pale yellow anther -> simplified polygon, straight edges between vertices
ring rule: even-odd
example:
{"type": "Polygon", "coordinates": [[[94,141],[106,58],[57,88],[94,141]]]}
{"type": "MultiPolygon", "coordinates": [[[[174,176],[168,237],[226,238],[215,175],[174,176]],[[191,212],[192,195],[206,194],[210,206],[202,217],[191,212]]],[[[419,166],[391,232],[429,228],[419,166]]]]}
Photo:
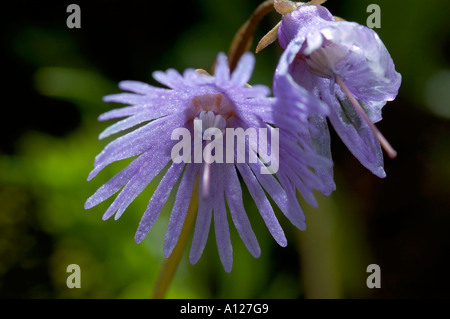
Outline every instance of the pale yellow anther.
{"type": "Polygon", "coordinates": [[[337,21],[346,21],[346,20],[340,17],[336,16],[334,16],[334,20],[337,21]]]}
{"type": "Polygon", "coordinates": [[[196,69],[195,71],[201,74],[206,75],[210,75],[206,70],[202,69],[196,69]]]}

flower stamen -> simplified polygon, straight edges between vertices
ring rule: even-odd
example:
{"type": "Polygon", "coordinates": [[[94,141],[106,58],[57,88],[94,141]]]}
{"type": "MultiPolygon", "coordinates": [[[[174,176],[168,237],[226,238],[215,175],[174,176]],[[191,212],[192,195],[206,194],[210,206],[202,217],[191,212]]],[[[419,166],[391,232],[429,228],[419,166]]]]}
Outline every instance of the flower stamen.
{"type": "MultiPolygon", "coordinates": [[[[223,98],[223,94],[216,94],[211,107],[211,103],[204,103],[202,104],[199,98],[193,98],[192,101],[197,110],[201,110],[197,117],[194,120],[194,132],[200,137],[199,141],[209,141],[211,144],[212,135],[218,134],[217,130],[220,130],[223,135],[225,133],[226,123],[226,119],[220,114],[223,98]],[[196,126],[201,123],[201,128],[196,126]]],[[[210,193],[210,177],[211,173],[210,170],[211,154],[207,152],[203,155],[206,156],[202,176],[202,197],[204,200],[208,198],[210,193]]],[[[204,100],[209,100],[212,96],[203,96],[204,100]]]]}
{"type": "Polygon", "coordinates": [[[224,98],[223,94],[217,93],[213,94],[207,94],[199,96],[192,98],[192,104],[196,114],[195,118],[203,120],[204,119],[200,118],[200,114],[208,114],[209,112],[213,112],[208,116],[215,116],[220,115],[220,119],[228,120],[234,113],[234,106],[228,99],[224,98]]]}

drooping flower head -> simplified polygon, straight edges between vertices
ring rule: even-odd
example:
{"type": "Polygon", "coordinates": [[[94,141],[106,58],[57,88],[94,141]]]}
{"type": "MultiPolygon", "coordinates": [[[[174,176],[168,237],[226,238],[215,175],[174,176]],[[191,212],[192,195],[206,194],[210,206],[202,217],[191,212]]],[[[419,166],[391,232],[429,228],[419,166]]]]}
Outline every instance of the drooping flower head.
{"type": "MultiPolygon", "coordinates": [[[[314,94],[328,105],[330,109],[328,117],[336,132],[354,155],[361,163],[377,176],[384,177],[383,158],[380,143],[390,155],[396,154],[372,123],[382,120],[381,111],[384,105],[396,97],[401,81],[401,76],[395,69],[392,59],[383,43],[373,30],[353,22],[336,21],[327,9],[319,5],[301,5],[295,11],[285,14],[278,29],[278,39],[281,46],[285,50],[280,59],[274,78],[274,91],[288,78],[299,87],[303,87],[314,94]],[[360,104],[363,109],[357,109],[360,104]]],[[[320,116],[316,118],[318,126],[326,127],[325,118],[320,116]]],[[[329,135],[328,130],[323,130],[323,135],[329,135]]],[[[324,148],[321,153],[328,153],[324,148]]],[[[330,138],[324,136],[322,140],[330,138]]]]}
{"type": "Polygon", "coordinates": [[[132,92],[105,96],[104,101],[123,103],[130,106],[112,110],[101,115],[100,120],[124,118],[101,133],[100,139],[140,125],[136,129],[110,142],[96,158],[88,180],[92,179],[105,167],[113,162],[134,157],[131,163],[97,190],[86,202],[85,209],[93,207],[121,190],[104,215],[104,219],[114,216],[117,220],[129,205],[162,170],[167,170],[151,198],[138,227],[135,238],[136,242],[141,242],[149,232],[156,221],[172,190],[176,188],[176,195],[169,221],[164,246],[164,253],[167,258],[176,245],[186,216],[196,180],[198,179],[198,210],[190,254],[191,263],[196,263],[202,255],[213,218],[219,255],[226,271],[231,271],[233,257],[227,216],[228,212],[240,236],[250,253],[257,258],[260,254],[260,248],[245,210],[239,176],[246,185],[270,233],[281,246],[287,245],[286,238],[266,194],[270,196],[289,220],[300,229],[305,229],[305,219],[296,197],[297,189],[311,204],[316,205],[312,192],[314,188],[329,194],[329,187],[314,173],[328,168],[333,164],[327,159],[317,154],[309,138],[300,136],[296,127],[304,123],[304,131],[309,132],[308,112],[312,110],[318,114],[326,115],[327,107],[316,99],[298,101],[296,108],[290,111],[277,112],[274,107],[286,101],[282,98],[276,99],[268,97],[270,91],[265,85],[248,86],[254,63],[254,56],[248,53],[243,56],[231,75],[225,54],[218,54],[214,77],[190,68],[181,75],[172,68],[165,72],[154,72],[153,77],[168,88],[155,87],[141,82],[125,81],[120,83],[119,88],[132,92]],[[231,143],[230,130],[249,132],[251,128],[271,137],[267,139],[244,137],[247,147],[243,150],[231,143]],[[179,148],[179,139],[188,134],[188,148],[179,148]],[[289,144],[289,140],[296,140],[296,148],[289,144]],[[201,162],[195,159],[198,154],[203,155],[201,162]],[[226,152],[221,153],[219,146],[223,146],[226,152]],[[264,156],[270,148],[270,155],[280,156],[264,156]]]}

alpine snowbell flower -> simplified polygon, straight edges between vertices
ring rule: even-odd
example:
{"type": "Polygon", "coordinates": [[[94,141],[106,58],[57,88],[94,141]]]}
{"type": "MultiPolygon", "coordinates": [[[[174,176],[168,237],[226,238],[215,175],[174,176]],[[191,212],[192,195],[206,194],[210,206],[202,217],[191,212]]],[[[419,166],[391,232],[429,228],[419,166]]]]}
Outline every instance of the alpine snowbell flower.
{"type": "Polygon", "coordinates": [[[287,218],[300,229],[305,229],[305,219],[296,196],[297,189],[310,204],[316,205],[313,194],[313,188],[327,194],[329,188],[315,173],[329,168],[332,164],[330,160],[317,154],[309,138],[302,138],[297,135],[299,123],[305,123],[304,132],[309,132],[308,112],[312,110],[323,117],[329,109],[323,103],[316,99],[298,101],[296,110],[275,112],[274,108],[285,102],[284,98],[276,99],[268,96],[271,91],[263,85],[248,86],[248,82],[254,67],[254,56],[247,52],[242,57],[231,75],[226,56],[219,53],[213,77],[204,71],[188,69],[182,75],[172,69],[165,72],[154,72],[153,78],[169,88],[161,88],[134,81],[122,81],[118,87],[133,93],[123,93],[106,96],[103,101],[123,103],[129,106],[107,112],[98,117],[101,121],[127,117],[108,128],[99,135],[101,139],[120,132],[140,126],[109,143],[95,159],[94,168],[88,176],[89,181],[109,164],[123,159],[135,157],[131,163],[97,190],[86,202],[85,209],[90,208],[102,202],[121,190],[102,218],[107,219],[114,215],[117,220],[129,205],[160,172],[168,168],[153,194],[139,224],[135,237],[137,244],[144,239],[156,221],[172,190],[177,189],[164,244],[164,253],[167,258],[176,245],[184,223],[195,185],[198,179],[198,209],[190,253],[190,263],[195,264],[202,255],[213,218],[219,255],[226,272],[231,271],[233,258],[227,214],[227,207],[237,231],[250,253],[255,257],[260,256],[260,248],[244,208],[243,196],[239,176],[246,185],[269,231],[278,244],[285,247],[287,240],[266,194],[270,196],[287,218]],[[269,136],[268,141],[263,139],[251,139],[249,134],[244,137],[248,147],[244,151],[234,144],[234,136],[229,135],[240,130],[248,133],[250,129],[259,130],[259,137],[269,136]],[[180,139],[186,132],[188,136],[188,146],[181,154],[180,139]],[[292,139],[302,146],[293,148],[289,144],[292,139]],[[227,153],[220,153],[220,146],[224,146],[227,153]],[[197,157],[199,153],[205,157],[199,161],[197,157]],[[311,103],[308,107],[301,103],[311,103]],[[239,159],[244,154],[245,160],[239,159]]]}
{"type": "MultiPolygon", "coordinates": [[[[281,90],[287,81],[298,90],[304,88],[315,95],[327,104],[330,109],[328,117],[338,135],[357,159],[374,174],[380,177],[385,177],[381,145],[390,157],[395,157],[396,153],[377,129],[374,124],[382,119],[381,112],[383,106],[396,97],[401,81],[401,76],[395,69],[391,56],[377,34],[371,29],[353,22],[337,21],[326,8],[319,5],[300,5],[295,10],[284,15],[278,30],[278,41],[284,51],[280,59],[274,78],[274,91],[281,90]]],[[[315,116],[315,124],[322,132],[322,137],[317,136],[319,151],[322,155],[330,154],[329,135],[325,116],[315,116]]]]}

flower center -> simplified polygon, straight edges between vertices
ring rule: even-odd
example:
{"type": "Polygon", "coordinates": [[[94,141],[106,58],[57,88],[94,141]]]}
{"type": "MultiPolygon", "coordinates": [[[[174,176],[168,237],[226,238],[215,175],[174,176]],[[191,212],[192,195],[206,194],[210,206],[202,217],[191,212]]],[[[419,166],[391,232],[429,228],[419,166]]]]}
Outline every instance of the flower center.
{"type": "Polygon", "coordinates": [[[216,114],[212,111],[201,111],[199,115],[194,119],[194,123],[195,131],[196,133],[201,134],[202,138],[206,139],[210,139],[209,137],[218,133],[217,130],[220,130],[224,135],[226,126],[226,121],[222,115],[216,114]],[[201,123],[201,129],[197,127],[196,123],[201,123]],[[195,121],[196,120],[200,120],[202,122],[195,121]]]}
{"type": "Polygon", "coordinates": [[[202,139],[207,139],[218,132],[214,129],[220,130],[224,135],[228,118],[234,114],[234,107],[232,103],[221,94],[204,94],[206,95],[199,96],[192,99],[192,104],[195,109],[196,115],[194,118],[194,132],[202,137],[202,139]]]}
{"type": "MultiPolygon", "coordinates": [[[[196,115],[193,119],[194,129],[194,133],[202,145],[205,140],[208,143],[216,143],[216,136],[219,136],[219,131],[224,135],[228,119],[235,114],[235,109],[233,104],[221,94],[216,94],[211,93],[195,97],[192,100],[192,106],[196,115]],[[215,136],[214,141],[211,141],[213,135],[215,136]]],[[[201,178],[202,182],[202,195],[204,199],[208,198],[210,191],[210,187],[211,177],[209,160],[206,160],[201,178]]]]}
{"type": "Polygon", "coordinates": [[[328,78],[332,78],[334,75],[335,68],[338,62],[342,60],[348,53],[348,49],[331,43],[324,43],[319,47],[312,50],[307,47],[303,53],[305,56],[305,60],[310,71],[311,72],[321,77],[328,78]]]}

